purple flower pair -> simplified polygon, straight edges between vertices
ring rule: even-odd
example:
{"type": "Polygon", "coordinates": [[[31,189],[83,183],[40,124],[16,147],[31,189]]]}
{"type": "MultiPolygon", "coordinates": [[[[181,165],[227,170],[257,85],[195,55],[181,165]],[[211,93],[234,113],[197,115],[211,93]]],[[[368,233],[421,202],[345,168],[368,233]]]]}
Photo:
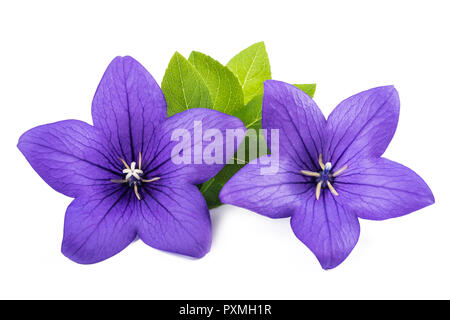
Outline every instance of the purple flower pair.
{"type": "MultiPolygon", "coordinates": [[[[37,173],[54,189],[74,199],[66,211],[62,253],[78,263],[96,263],[114,255],[138,238],[154,248],[199,258],[209,251],[211,240],[211,222],[206,202],[196,186],[215,176],[229,159],[223,158],[222,164],[185,164],[172,161],[174,147],[179,143],[170,137],[175,130],[194,131],[194,123],[202,123],[202,130],[214,129],[225,136],[226,129],[245,129],[240,119],[209,109],[190,109],[167,118],[166,102],[161,89],[149,73],[131,57],[117,57],[108,67],[94,96],[92,107],[93,126],[77,120],[67,120],[34,128],[21,135],[18,146],[37,173]]],[[[372,89],[343,100],[326,120],[314,101],[300,90],[286,83],[268,80],[265,84],[263,102],[262,128],[279,130],[279,172],[273,175],[260,174],[265,159],[256,159],[239,171],[223,188],[220,195],[222,202],[243,207],[272,218],[291,217],[292,228],[297,237],[312,250],[324,269],[335,268],[349,255],[359,238],[359,218],[381,220],[400,216],[432,204],[435,200],[426,183],[410,169],[381,157],[395,133],[399,115],[399,101],[397,91],[391,86],[372,89]]],[[[194,139],[194,143],[189,145],[189,155],[202,148],[203,141],[194,139]]],[[[272,146],[271,137],[267,135],[268,145],[272,146]]]]}
{"type": "MultiPolygon", "coordinates": [[[[211,223],[207,205],[196,185],[208,180],[219,172],[224,164],[175,164],[172,160],[172,150],[178,142],[171,140],[171,133],[176,129],[184,129],[192,134],[194,121],[201,121],[203,130],[213,128],[224,133],[226,129],[244,129],[242,122],[236,118],[210,109],[192,109],[167,118],[166,101],[160,88],[153,78],[137,61],[130,57],[117,57],[109,65],[96,91],[92,105],[93,126],[79,120],[68,120],[36,127],[23,134],[19,140],[18,147],[38,174],[55,190],[74,198],[66,211],[62,249],[63,254],[74,261],[85,264],[98,262],[108,258],[121,251],[137,238],[154,248],[195,257],[202,257],[209,251],[211,242],[211,223]]],[[[197,140],[188,147],[195,149],[202,142],[197,140]]]]}
{"type": "MultiPolygon", "coordinates": [[[[276,175],[262,175],[260,170],[267,161],[256,159],[247,165],[231,178],[221,191],[220,198],[222,202],[239,206],[272,218],[291,217],[291,225],[295,234],[316,256],[324,269],[335,268],[348,256],[358,241],[360,230],[358,218],[380,220],[402,216],[434,203],[434,198],[427,184],[413,171],[402,165],[381,157],[393,137],[399,119],[399,100],[397,91],[391,86],[375,88],[357,94],[341,102],[330,115],[327,121],[312,99],[300,90],[286,83],[269,80],[265,82],[263,103],[262,124],[263,129],[279,129],[279,169],[276,175]]],[[[267,135],[268,145],[271,146],[271,137],[267,135]]]]}

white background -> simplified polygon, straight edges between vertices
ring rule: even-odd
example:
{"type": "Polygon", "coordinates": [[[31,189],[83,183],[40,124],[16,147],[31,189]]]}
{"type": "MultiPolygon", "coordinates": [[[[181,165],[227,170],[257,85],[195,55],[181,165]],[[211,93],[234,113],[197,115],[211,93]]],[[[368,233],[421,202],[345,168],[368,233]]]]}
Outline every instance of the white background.
{"type": "Polygon", "coordinates": [[[0,106],[1,110],[0,259],[0,298],[115,298],[183,299],[374,298],[450,298],[450,178],[449,174],[450,58],[450,6],[448,1],[238,1],[204,1],[2,1],[0,5],[0,106]],[[65,209],[71,200],[48,187],[31,168],[16,147],[17,140],[23,132],[37,125],[71,118],[91,122],[90,104],[97,85],[108,63],[117,55],[131,55],[140,61],[160,83],[167,65],[175,49],[187,56],[193,49],[207,53],[225,64],[235,53],[262,39],[266,43],[274,79],[295,83],[318,83],[316,101],[326,115],[343,99],[362,90],[381,85],[394,84],[400,93],[401,105],[400,123],[386,156],[412,168],[424,178],[434,192],[437,204],[404,217],[381,222],[361,221],[361,236],[358,244],[347,260],[335,270],[323,271],[312,253],[296,239],[289,225],[289,219],[273,220],[237,207],[225,206],[211,212],[214,232],[211,252],[198,261],[152,249],[138,241],[116,256],[95,265],[85,266],[74,263],[60,253],[65,209]]]}

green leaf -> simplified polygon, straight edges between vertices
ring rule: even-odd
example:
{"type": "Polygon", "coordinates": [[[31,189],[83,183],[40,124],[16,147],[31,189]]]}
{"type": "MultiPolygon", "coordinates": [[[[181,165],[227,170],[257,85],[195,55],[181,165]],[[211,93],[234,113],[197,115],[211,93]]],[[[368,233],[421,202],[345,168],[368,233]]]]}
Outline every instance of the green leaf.
{"type": "Polygon", "coordinates": [[[187,60],[179,53],[175,52],[169,63],[164,76],[161,87],[167,102],[167,109],[168,117],[191,108],[212,108],[213,105],[211,99],[207,85],[200,74],[191,63],[187,60]]]}
{"type": "Polygon", "coordinates": [[[261,95],[263,92],[263,84],[265,80],[271,79],[271,74],[270,65],[264,42],[259,42],[245,49],[232,58],[228,63],[227,66],[237,77],[242,87],[244,95],[244,104],[246,104],[257,95],[261,95]]]}
{"type": "Polygon", "coordinates": [[[244,125],[248,128],[252,127],[259,124],[259,128],[260,127],[262,116],[262,105],[263,95],[256,95],[253,99],[249,101],[245,107],[238,110],[233,116],[237,117],[243,121],[244,125]]]}
{"type": "Polygon", "coordinates": [[[316,90],[316,84],[292,84],[296,87],[300,89],[310,96],[312,98],[313,98],[316,90]]]}
{"type": "Polygon", "coordinates": [[[204,80],[209,90],[214,109],[227,114],[232,114],[237,110],[243,106],[243,92],[240,83],[234,74],[227,68],[209,56],[194,50],[190,55],[188,60],[198,71],[204,80]]]}

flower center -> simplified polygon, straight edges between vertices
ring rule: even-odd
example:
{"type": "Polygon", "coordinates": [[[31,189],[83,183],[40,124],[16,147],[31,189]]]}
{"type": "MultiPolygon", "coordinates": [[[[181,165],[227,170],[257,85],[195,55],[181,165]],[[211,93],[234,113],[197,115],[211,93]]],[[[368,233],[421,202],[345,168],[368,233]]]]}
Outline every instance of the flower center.
{"type": "Polygon", "coordinates": [[[130,167],[123,158],[119,158],[125,167],[122,172],[126,178],[117,180],[113,179],[110,181],[114,183],[126,184],[134,189],[134,192],[139,201],[141,200],[141,196],[138,189],[140,187],[145,183],[149,183],[160,179],[160,177],[155,177],[151,179],[144,179],[141,177],[145,174],[141,168],[142,166],[142,156],[139,152],[139,161],[138,168],[136,168],[136,162],[131,162],[130,167]]]}
{"type": "Polygon", "coordinates": [[[306,176],[314,177],[316,185],[316,199],[318,200],[320,196],[321,189],[328,188],[334,196],[338,196],[337,192],[334,188],[332,184],[334,182],[334,178],[339,175],[347,169],[347,165],[334,172],[331,172],[332,166],[330,162],[323,164],[322,157],[322,153],[319,156],[319,164],[322,171],[316,172],[305,170],[301,170],[300,173],[306,176]]]}

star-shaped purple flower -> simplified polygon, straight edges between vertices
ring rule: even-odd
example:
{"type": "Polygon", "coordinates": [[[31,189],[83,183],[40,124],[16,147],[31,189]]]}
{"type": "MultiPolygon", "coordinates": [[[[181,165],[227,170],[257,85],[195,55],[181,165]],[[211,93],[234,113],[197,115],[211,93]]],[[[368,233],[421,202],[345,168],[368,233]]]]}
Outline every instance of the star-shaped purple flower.
{"type": "MultiPolygon", "coordinates": [[[[399,95],[393,86],[374,88],[355,95],[341,102],[326,120],[314,101],[300,90],[281,81],[265,81],[263,105],[262,128],[267,129],[279,129],[279,172],[274,175],[261,175],[260,170],[264,161],[255,160],[239,171],[222,189],[220,196],[222,202],[239,206],[272,218],[291,217],[291,226],[296,235],[316,256],[324,269],[335,268],[348,256],[358,241],[360,229],[358,218],[380,220],[402,216],[434,203],[434,198],[427,184],[413,171],[402,165],[381,157],[393,137],[399,118],[399,95]]],[[[272,145],[269,136],[268,146],[272,145]]]]}
{"type": "MultiPolygon", "coordinates": [[[[171,133],[176,129],[185,129],[192,134],[195,122],[201,122],[203,131],[212,128],[222,131],[223,136],[226,128],[234,129],[245,128],[239,119],[208,109],[191,109],[167,118],[166,113],[166,101],[160,88],[153,78],[137,61],[130,57],[117,57],[109,65],[96,91],[92,106],[93,126],[79,120],[67,120],[33,128],[21,136],[18,146],[36,172],[55,190],[75,199],[66,211],[62,249],[63,254],[76,262],[85,264],[98,262],[108,258],[119,252],[138,237],[151,247],[194,257],[201,257],[209,251],[211,240],[211,224],[207,204],[196,186],[212,177],[222,168],[224,164],[175,164],[172,160],[172,148],[180,142],[171,140],[171,133]]],[[[202,141],[197,139],[190,146],[191,150],[202,141]]]]}

